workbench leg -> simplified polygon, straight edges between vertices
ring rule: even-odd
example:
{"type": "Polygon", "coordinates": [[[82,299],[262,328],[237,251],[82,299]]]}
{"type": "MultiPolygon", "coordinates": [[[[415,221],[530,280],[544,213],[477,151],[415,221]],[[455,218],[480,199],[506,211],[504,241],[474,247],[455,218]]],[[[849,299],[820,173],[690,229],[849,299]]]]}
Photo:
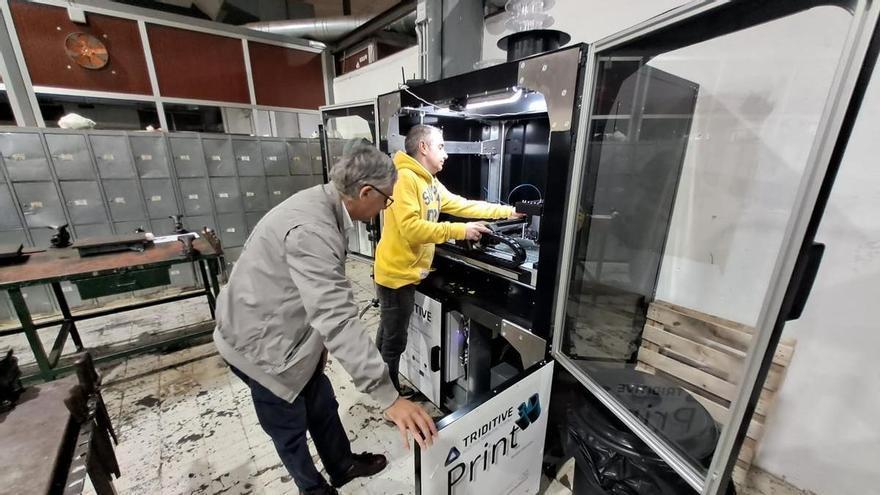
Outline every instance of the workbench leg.
{"type": "Polygon", "coordinates": [[[208,302],[211,315],[212,319],[215,319],[215,298],[214,293],[211,286],[211,281],[208,276],[204,260],[199,260],[198,263],[200,273],[208,302]]]}
{"type": "Polygon", "coordinates": [[[54,379],[54,375],[49,364],[48,358],[42,343],[37,334],[37,330],[32,321],[30,313],[19,287],[7,288],[7,292],[12,302],[23,331],[28,341],[40,371],[40,377],[45,381],[49,381],[54,379]]]}
{"type": "Polygon", "coordinates": [[[218,276],[220,271],[220,262],[217,258],[208,260],[209,267],[209,271],[214,292],[215,297],[219,294],[220,288],[220,284],[218,280],[218,276]]]}
{"type": "Polygon", "coordinates": [[[69,332],[77,351],[82,351],[84,348],[74,320],[59,282],[53,282],[51,285],[61,311],[65,322],[69,325],[69,332]]]}

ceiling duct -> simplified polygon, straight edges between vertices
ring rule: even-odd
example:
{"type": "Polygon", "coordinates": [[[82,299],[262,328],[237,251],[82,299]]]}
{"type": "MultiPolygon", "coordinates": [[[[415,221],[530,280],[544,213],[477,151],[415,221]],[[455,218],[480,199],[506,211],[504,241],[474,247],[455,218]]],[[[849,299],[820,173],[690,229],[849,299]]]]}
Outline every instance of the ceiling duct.
{"type": "Polygon", "coordinates": [[[305,19],[261,22],[244,24],[243,27],[284,36],[310,39],[323,42],[331,42],[340,38],[353,31],[370,20],[370,17],[362,16],[344,16],[313,19],[305,19]]]}

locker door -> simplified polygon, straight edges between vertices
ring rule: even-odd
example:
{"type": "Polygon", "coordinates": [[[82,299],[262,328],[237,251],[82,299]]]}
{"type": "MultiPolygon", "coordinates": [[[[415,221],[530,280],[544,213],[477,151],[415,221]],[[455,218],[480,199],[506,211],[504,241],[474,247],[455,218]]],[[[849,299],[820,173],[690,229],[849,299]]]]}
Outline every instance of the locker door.
{"type": "Polygon", "coordinates": [[[136,229],[141,228],[148,232],[151,230],[150,226],[150,222],[144,219],[140,219],[138,220],[127,221],[121,222],[114,222],[113,226],[116,234],[124,234],[133,233],[136,229]]]}
{"type": "Polygon", "coordinates": [[[124,136],[107,136],[91,135],[90,139],[97,164],[99,173],[101,177],[106,179],[131,178],[135,177],[135,169],[133,164],[128,142],[128,138],[124,136]]]}
{"type": "Polygon", "coordinates": [[[308,139],[308,150],[311,161],[311,167],[312,173],[323,174],[324,165],[321,153],[320,141],[316,139],[308,139]]]}
{"type": "Polygon", "coordinates": [[[259,141],[253,140],[234,139],[233,142],[233,148],[238,172],[240,176],[260,176],[265,174],[263,166],[260,145],[259,141]]]}
{"type": "Polygon", "coordinates": [[[15,181],[52,180],[48,161],[40,139],[39,134],[21,133],[1,133],[0,138],[0,152],[6,165],[10,180],[15,181]]]}
{"type": "Polygon", "coordinates": [[[131,147],[138,173],[141,178],[160,178],[169,177],[169,161],[166,146],[163,138],[159,136],[154,137],[150,136],[130,136],[131,147]]]}
{"type": "Polygon", "coordinates": [[[176,264],[169,267],[169,275],[172,286],[180,288],[190,288],[199,286],[192,264],[186,263],[179,264],[176,264]]]}
{"type": "Polygon", "coordinates": [[[185,228],[191,231],[197,232],[201,232],[206,226],[217,231],[217,224],[215,221],[213,216],[209,215],[199,215],[201,216],[184,217],[183,222],[185,228]]]}
{"type": "Polygon", "coordinates": [[[115,222],[139,220],[147,217],[141,197],[138,185],[135,180],[104,180],[102,184],[109,206],[112,218],[115,222]]]}
{"type": "Polygon", "coordinates": [[[176,172],[176,177],[204,177],[206,173],[205,156],[201,149],[201,145],[197,136],[190,137],[173,137],[169,139],[171,145],[172,157],[176,172]]]}
{"type": "Polygon", "coordinates": [[[266,211],[255,211],[253,212],[249,212],[245,214],[246,219],[247,235],[251,235],[250,234],[256,226],[259,221],[266,213],[266,211]]]}
{"type": "Polygon", "coordinates": [[[13,186],[26,220],[29,227],[43,227],[63,225],[67,223],[63,210],[61,201],[52,182],[29,182],[27,183],[15,183],[13,186]]]}
{"type": "Polygon", "coordinates": [[[261,142],[263,163],[265,174],[270,176],[277,175],[283,176],[289,173],[287,164],[288,156],[285,143],[281,141],[268,141],[264,140],[261,142]]]}
{"type": "Polygon", "coordinates": [[[168,179],[146,179],[141,181],[142,186],[147,205],[148,214],[150,218],[159,219],[178,214],[179,210],[174,193],[171,181],[168,179]]]}
{"type": "Polygon", "coordinates": [[[230,213],[218,215],[218,232],[220,236],[223,247],[231,247],[242,246],[246,238],[246,225],[243,213],[230,213]]]}
{"type": "Polygon", "coordinates": [[[217,212],[222,213],[237,212],[242,210],[242,207],[239,188],[235,178],[211,178],[211,186],[213,193],[214,201],[217,212]]]}
{"type": "Polygon", "coordinates": [[[93,237],[106,236],[112,235],[112,231],[109,224],[94,224],[92,225],[79,225],[74,227],[74,235],[76,239],[80,239],[93,237]]]}
{"type": "Polygon", "coordinates": [[[270,207],[276,206],[292,195],[294,190],[293,177],[268,177],[267,180],[270,207]]]}
{"type": "Polygon", "coordinates": [[[314,184],[313,176],[295,176],[291,177],[293,186],[293,193],[312,187],[314,184]]]}
{"type": "Polygon", "coordinates": [[[264,210],[268,209],[268,195],[266,178],[261,177],[240,177],[242,195],[245,211],[251,211],[264,210]]]}
{"type": "Polygon", "coordinates": [[[28,245],[41,248],[46,248],[50,246],[50,240],[54,233],[54,230],[49,228],[33,228],[28,230],[33,241],[33,242],[28,245]]]}
{"type": "Polygon", "coordinates": [[[0,230],[11,230],[23,228],[13,199],[8,185],[4,183],[0,183],[0,230]]]}
{"type": "Polygon", "coordinates": [[[235,162],[231,142],[227,139],[203,138],[202,143],[204,151],[204,156],[207,166],[209,176],[231,176],[235,175],[235,162]]]}
{"type": "Polygon", "coordinates": [[[290,175],[307,175],[312,173],[312,163],[315,156],[320,157],[320,148],[318,147],[316,153],[312,151],[306,140],[296,140],[292,141],[288,141],[287,144],[290,162],[290,175]]]}
{"type": "Polygon", "coordinates": [[[211,197],[207,179],[197,179],[192,178],[188,179],[180,179],[179,183],[183,204],[183,213],[187,216],[191,216],[209,214],[212,212],[211,197]]]}
{"type": "Polygon", "coordinates": [[[90,156],[84,136],[80,135],[56,134],[45,134],[45,136],[57,178],[61,180],[81,180],[94,179],[95,175],[90,156]]]}
{"type": "Polygon", "coordinates": [[[71,222],[75,225],[79,225],[99,223],[108,221],[97,182],[91,181],[66,181],[60,183],[62,192],[71,222]]]}
{"type": "Polygon", "coordinates": [[[16,244],[29,245],[29,242],[27,240],[26,234],[24,230],[18,229],[19,230],[0,231],[0,244],[16,244]]]}

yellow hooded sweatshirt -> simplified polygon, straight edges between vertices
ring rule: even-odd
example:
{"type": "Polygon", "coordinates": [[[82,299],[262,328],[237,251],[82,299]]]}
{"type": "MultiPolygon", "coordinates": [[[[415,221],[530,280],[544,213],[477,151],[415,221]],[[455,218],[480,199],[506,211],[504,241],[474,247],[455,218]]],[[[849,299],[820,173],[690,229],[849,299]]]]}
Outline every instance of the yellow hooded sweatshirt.
{"type": "Polygon", "coordinates": [[[380,285],[393,289],[419,282],[428,275],[432,262],[436,244],[452,239],[459,240],[465,239],[465,223],[437,222],[440,212],[464,218],[489,219],[508,218],[514,211],[513,207],[478,201],[469,200],[451,193],[415,159],[403,152],[397,152],[393,159],[398,172],[398,178],[393,191],[394,202],[385,210],[383,228],[375,259],[375,281],[380,285]]]}

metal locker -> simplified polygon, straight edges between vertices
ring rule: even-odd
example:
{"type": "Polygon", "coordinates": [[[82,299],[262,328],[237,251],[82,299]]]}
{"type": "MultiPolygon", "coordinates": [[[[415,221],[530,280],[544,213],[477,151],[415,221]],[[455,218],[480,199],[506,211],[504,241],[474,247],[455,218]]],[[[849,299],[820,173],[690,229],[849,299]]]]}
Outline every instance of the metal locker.
{"type": "Polygon", "coordinates": [[[108,221],[97,182],[91,181],[68,181],[60,183],[62,192],[71,222],[75,225],[95,224],[108,221]]]}
{"type": "Polygon", "coordinates": [[[214,220],[214,217],[210,215],[199,215],[201,216],[184,217],[183,222],[185,228],[194,232],[201,232],[206,226],[217,231],[217,224],[214,220]]]}
{"type": "Polygon", "coordinates": [[[247,235],[251,235],[250,234],[256,226],[259,221],[267,212],[265,211],[255,211],[253,212],[246,212],[245,216],[247,231],[247,235]]]}
{"type": "Polygon", "coordinates": [[[109,224],[94,224],[92,225],[78,225],[74,227],[74,235],[75,239],[81,239],[93,237],[99,237],[112,235],[112,231],[109,224]]]}
{"type": "MultiPolygon", "coordinates": [[[[292,175],[306,175],[312,173],[312,154],[309,148],[307,141],[303,140],[287,141],[287,149],[289,156],[290,167],[289,172],[292,175]]],[[[320,148],[317,153],[320,154],[320,148]]]]}
{"type": "Polygon", "coordinates": [[[138,185],[135,180],[103,180],[102,184],[109,207],[112,220],[116,222],[142,219],[147,216],[144,207],[138,185]]]}
{"type": "Polygon", "coordinates": [[[218,228],[217,230],[224,248],[229,247],[242,246],[246,238],[246,227],[244,213],[227,213],[218,215],[218,228]]]}
{"type": "Polygon", "coordinates": [[[269,202],[271,208],[281,203],[293,194],[294,187],[293,182],[293,177],[268,177],[267,182],[269,197],[269,202]]]}
{"type": "Polygon", "coordinates": [[[0,231],[0,244],[9,244],[18,245],[16,244],[28,245],[29,243],[27,240],[26,234],[24,230],[18,229],[19,230],[0,231]]]}
{"type": "Polygon", "coordinates": [[[32,246],[40,248],[46,248],[50,247],[50,238],[54,235],[55,231],[54,229],[46,228],[34,228],[28,230],[33,241],[31,244],[32,246]]]}
{"type": "Polygon", "coordinates": [[[240,177],[241,189],[241,193],[245,211],[249,211],[264,210],[268,209],[268,192],[266,179],[262,177],[240,177]]]}
{"type": "Polygon", "coordinates": [[[135,169],[132,160],[132,152],[129,147],[129,142],[127,136],[111,136],[91,135],[90,138],[91,143],[100,176],[105,179],[114,179],[131,178],[135,177],[135,169]]]}
{"type": "Polygon", "coordinates": [[[148,212],[150,218],[155,218],[159,219],[179,214],[179,210],[174,193],[171,181],[168,179],[146,179],[141,181],[148,212]]]}
{"type": "Polygon", "coordinates": [[[266,175],[277,175],[286,176],[289,172],[287,147],[283,141],[272,141],[262,140],[261,146],[264,170],[266,175]]]}
{"type": "Polygon", "coordinates": [[[61,289],[64,296],[65,300],[70,308],[77,308],[85,306],[90,306],[94,305],[95,301],[94,299],[83,300],[80,295],[77,286],[73,283],[66,281],[60,283],[61,289]]]}
{"type": "Polygon", "coordinates": [[[55,306],[53,303],[54,297],[51,295],[47,286],[41,285],[24,287],[21,290],[23,297],[29,309],[32,316],[50,314],[55,313],[55,306]]]}
{"type": "Polygon", "coordinates": [[[5,324],[11,322],[17,322],[17,317],[14,311],[10,300],[6,291],[0,291],[0,322],[5,324]]]}
{"type": "Polygon", "coordinates": [[[180,190],[183,204],[183,213],[187,216],[210,214],[212,212],[211,195],[207,179],[203,179],[188,178],[178,180],[180,190]]]}
{"type": "Polygon", "coordinates": [[[47,134],[45,136],[51,158],[53,163],[56,176],[59,180],[83,180],[94,179],[95,175],[86,141],[84,135],[66,134],[47,134]]]}
{"type": "Polygon", "coordinates": [[[140,219],[138,220],[120,222],[115,222],[113,225],[116,234],[127,234],[135,232],[136,229],[141,228],[148,233],[151,229],[149,220],[144,219],[140,219]]]}
{"type": "Polygon", "coordinates": [[[311,177],[311,184],[312,186],[319,185],[324,183],[324,179],[323,175],[315,174],[314,173],[311,177]]]}
{"type": "Polygon", "coordinates": [[[311,158],[311,169],[312,173],[318,173],[323,174],[323,167],[324,169],[323,159],[321,153],[321,148],[319,140],[315,139],[310,139],[308,142],[309,157],[311,158]]]}
{"type": "Polygon", "coordinates": [[[171,145],[172,157],[176,172],[176,177],[204,177],[206,173],[205,156],[201,149],[201,144],[197,136],[189,137],[171,137],[169,140],[171,145]]]}
{"type": "Polygon", "coordinates": [[[255,140],[234,139],[232,142],[236,163],[238,170],[239,176],[258,176],[265,175],[261,153],[260,143],[255,140]]]}
{"type": "Polygon", "coordinates": [[[162,178],[169,177],[169,162],[168,155],[164,139],[160,136],[130,136],[131,148],[138,174],[142,178],[162,178]]]}
{"type": "Polygon", "coordinates": [[[14,183],[13,187],[26,220],[29,227],[38,227],[59,226],[67,223],[63,210],[61,201],[52,182],[28,182],[26,183],[14,183]]]}
{"type": "Polygon", "coordinates": [[[10,230],[19,229],[23,227],[21,223],[15,203],[8,185],[4,183],[0,183],[0,230],[10,230]]]}
{"type": "Polygon", "coordinates": [[[307,176],[292,176],[293,189],[292,194],[308,188],[312,187],[314,185],[313,180],[311,175],[307,176]]]}
{"type": "Polygon", "coordinates": [[[202,138],[202,143],[204,151],[204,158],[206,162],[209,176],[231,176],[235,175],[235,162],[231,142],[227,139],[202,138]]]}
{"type": "Polygon", "coordinates": [[[242,209],[239,187],[235,178],[211,178],[211,184],[216,210],[219,213],[240,212],[242,209]]]}
{"type": "Polygon", "coordinates": [[[244,248],[240,247],[233,247],[228,249],[224,249],[224,259],[227,265],[227,269],[230,273],[241,254],[244,248]]]}
{"type": "MultiPolygon", "coordinates": [[[[150,220],[149,225],[145,225],[146,230],[153,233],[156,236],[160,236],[169,235],[174,233],[174,225],[171,219],[166,217],[167,218],[159,218],[150,220]]],[[[184,218],[184,223],[187,221],[184,218]]]]}
{"type": "Polygon", "coordinates": [[[172,286],[180,288],[188,288],[199,287],[199,284],[195,276],[195,272],[191,263],[182,263],[169,266],[169,276],[172,286]]]}
{"type": "Polygon", "coordinates": [[[1,133],[0,138],[0,152],[6,165],[10,181],[52,180],[49,164],[39,136],[38,134],[22,133],[1,133]]]}

